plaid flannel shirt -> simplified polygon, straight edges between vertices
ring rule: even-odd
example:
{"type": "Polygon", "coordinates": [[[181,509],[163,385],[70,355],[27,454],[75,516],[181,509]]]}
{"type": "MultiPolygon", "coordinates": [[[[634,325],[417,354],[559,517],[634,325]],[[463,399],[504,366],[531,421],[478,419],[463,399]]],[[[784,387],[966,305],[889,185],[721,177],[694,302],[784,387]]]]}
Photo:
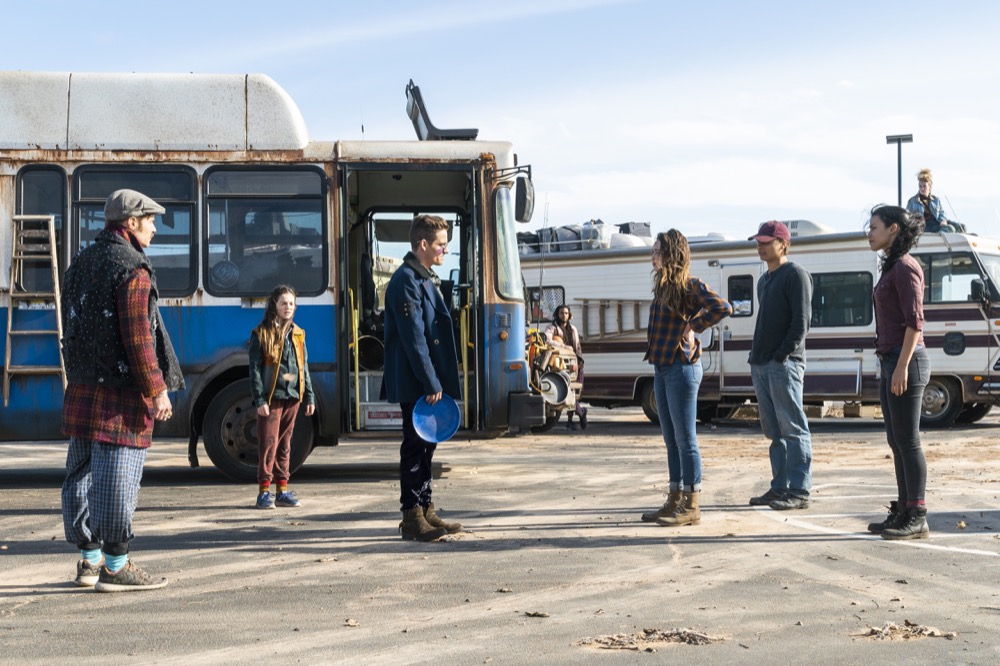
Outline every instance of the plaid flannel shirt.
{"type": "Polygon", "coordinates": [[[689,290],[693,297],[693,304],[689,312],[677,313],[654,300],[651,305],[647,330],[648,347],[644,359],[655,365],[668,365],[673,363],[680,357],[684,363],[691,364],[698,362],[701,356],[701,340],[694,336],[691,340],[683,338],[684,327],[689,324],[694,333],[700,333],[714,325],[732,313],[732,306],[698,278],[692,277],[689,280],[689,290]]]}
{"type": "Polygon", "coordinates": [[[62,416],[62,431],[67,436],[85,438],[106,443],[146,449],[151,445],[153,426],[152,398],[167,388],[156,357],[149,317],[149,293],[152,285],[146,270],[136,269],[119,287],[117,297],[119,325],[129,362],[138,385],[134,387],[118,388],[94,384],[71,384],[67,387],[62,416]]]}

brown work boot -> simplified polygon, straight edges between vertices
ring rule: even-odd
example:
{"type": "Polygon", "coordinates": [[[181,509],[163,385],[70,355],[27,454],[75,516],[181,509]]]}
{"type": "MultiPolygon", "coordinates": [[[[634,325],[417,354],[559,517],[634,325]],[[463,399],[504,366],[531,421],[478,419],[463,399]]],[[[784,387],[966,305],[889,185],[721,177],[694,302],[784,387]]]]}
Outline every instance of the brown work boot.
{"type": "Polygon", "coordinates": [[[426,507],[424,507],[424,517],[427,523],[432,527],[445,529],[448,534],[454,534],[462,531],[462,524],[455,522],[446,522],[442,520],[435,511],[435,507],[433,501],[426,507]]]}
{"type": "Polygon", "coordinates": [[[403,540],[434,541],[444,536],[447,532],[444,528],[436,527],[431,526],[424,517],[423,508],[418,505],[410,509],[403,511],[403,519],[398,526],[403,540]]]}
{"type": "Polygon", "coordinates": [[[672,515],[656,519],[656,524],[663,526],[696,525],[700,523],[700,516],[699,501],[700,491],[683,491],[681,502],[675,510],[672,515]]]}
{"type": "Polygon", "coordinates": [[[670,490],[666,500],[662,507],[655,511],[642,514],[641,518],[643,522],[656,522],[660,518],[671,516],[674,512],[680,503],[682,498],[682,491],[678,489],[676,490],[670,490]]]}

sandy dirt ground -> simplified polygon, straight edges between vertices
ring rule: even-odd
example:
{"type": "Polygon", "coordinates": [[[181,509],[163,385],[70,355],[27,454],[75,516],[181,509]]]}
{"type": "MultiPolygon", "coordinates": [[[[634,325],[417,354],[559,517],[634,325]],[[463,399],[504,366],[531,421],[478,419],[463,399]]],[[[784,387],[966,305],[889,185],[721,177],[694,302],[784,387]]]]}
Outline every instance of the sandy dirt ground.
{"type": "Polygon", "coordinates": [[[441,445],[435,460],[435,501],[448,519],[461,520],[469,531],[435,544],[406,543],[399,538],[395,440],[363,440],[316,451],[292,482],[305,505],[298,509],[254,510],[255,486],[230,483],[210,468],[187,469],[185,441],[158,439],[149,457],[135,523],[134,560],[151,572],[171,578],[165,590],[106,595],[72,586],[76,552],[63,540],[59,494],[66,444],[0,444],[0,662],[9,663],[340,663],[370,664],[753,663],[1000,663],[1000,419],[992,415],[974,426],[923,433],[928,462],[931,540],[891,543],[866,533],[867,522],[882,518],[895,489],[880,421],[830,418],[813,421],[813,502],[806,511],[780,512],[747,506],[747,498],[766,489],[770,476],[766,443],[751,423],[698,428],[705,470],[701,525],[670,529],[640,523],[639,514],[662,503],[666,479],[666,456],[658,431],[635,410],[593,410],[589,430],[483,441],[456,440],[441,445]]]}

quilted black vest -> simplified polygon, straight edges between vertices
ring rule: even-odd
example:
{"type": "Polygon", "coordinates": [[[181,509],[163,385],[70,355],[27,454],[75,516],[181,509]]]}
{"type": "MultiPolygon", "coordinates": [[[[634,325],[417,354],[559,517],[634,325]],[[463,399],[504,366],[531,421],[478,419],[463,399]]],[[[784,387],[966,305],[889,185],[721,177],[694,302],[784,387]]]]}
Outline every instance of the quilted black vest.
{"type": "Polygon", "coordinates": [[[156,350],[157,361],[169,391],[184,388],[183,376],[167,332],[163,326],[157,304],[158,293],[155,275],[146,255],[133,247],[125,238],[106,228],[98,236],[93,244],[80,252],[71,263],[65,274],[61,299],[62,314],[64,322],[63,352],[68,382],[75,384],[96,384],[117,387],[137,387],[120,333],[117,298],[118,288],[135,269],[142,268],[149,273],[151,284],[148,307],[150,327],[156,350]]]}

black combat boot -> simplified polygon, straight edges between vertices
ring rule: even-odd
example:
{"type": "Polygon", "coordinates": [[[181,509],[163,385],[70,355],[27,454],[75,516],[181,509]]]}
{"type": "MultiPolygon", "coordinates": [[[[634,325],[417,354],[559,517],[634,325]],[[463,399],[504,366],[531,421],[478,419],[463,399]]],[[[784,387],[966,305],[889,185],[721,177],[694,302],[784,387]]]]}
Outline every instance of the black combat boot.
{"type": "Polygon", "coordinates": [[[927,524],[926,517],[927,511],[923,508],[908,508],[898,527],[883,530],[881,533],[882,539],[893,540],[916,539],[924,539],[929,537],[929,528],[927,524]]]}
{"type": "Polygon", "coordinates": [[[884,530],[898,527],[907,517],[905,509],[901,509],[897,501],[891,501],[890,503],[888,515],[883,521],[875,523],[868,524],[868,531],[875,534],[881,534],[884,530]]]}

